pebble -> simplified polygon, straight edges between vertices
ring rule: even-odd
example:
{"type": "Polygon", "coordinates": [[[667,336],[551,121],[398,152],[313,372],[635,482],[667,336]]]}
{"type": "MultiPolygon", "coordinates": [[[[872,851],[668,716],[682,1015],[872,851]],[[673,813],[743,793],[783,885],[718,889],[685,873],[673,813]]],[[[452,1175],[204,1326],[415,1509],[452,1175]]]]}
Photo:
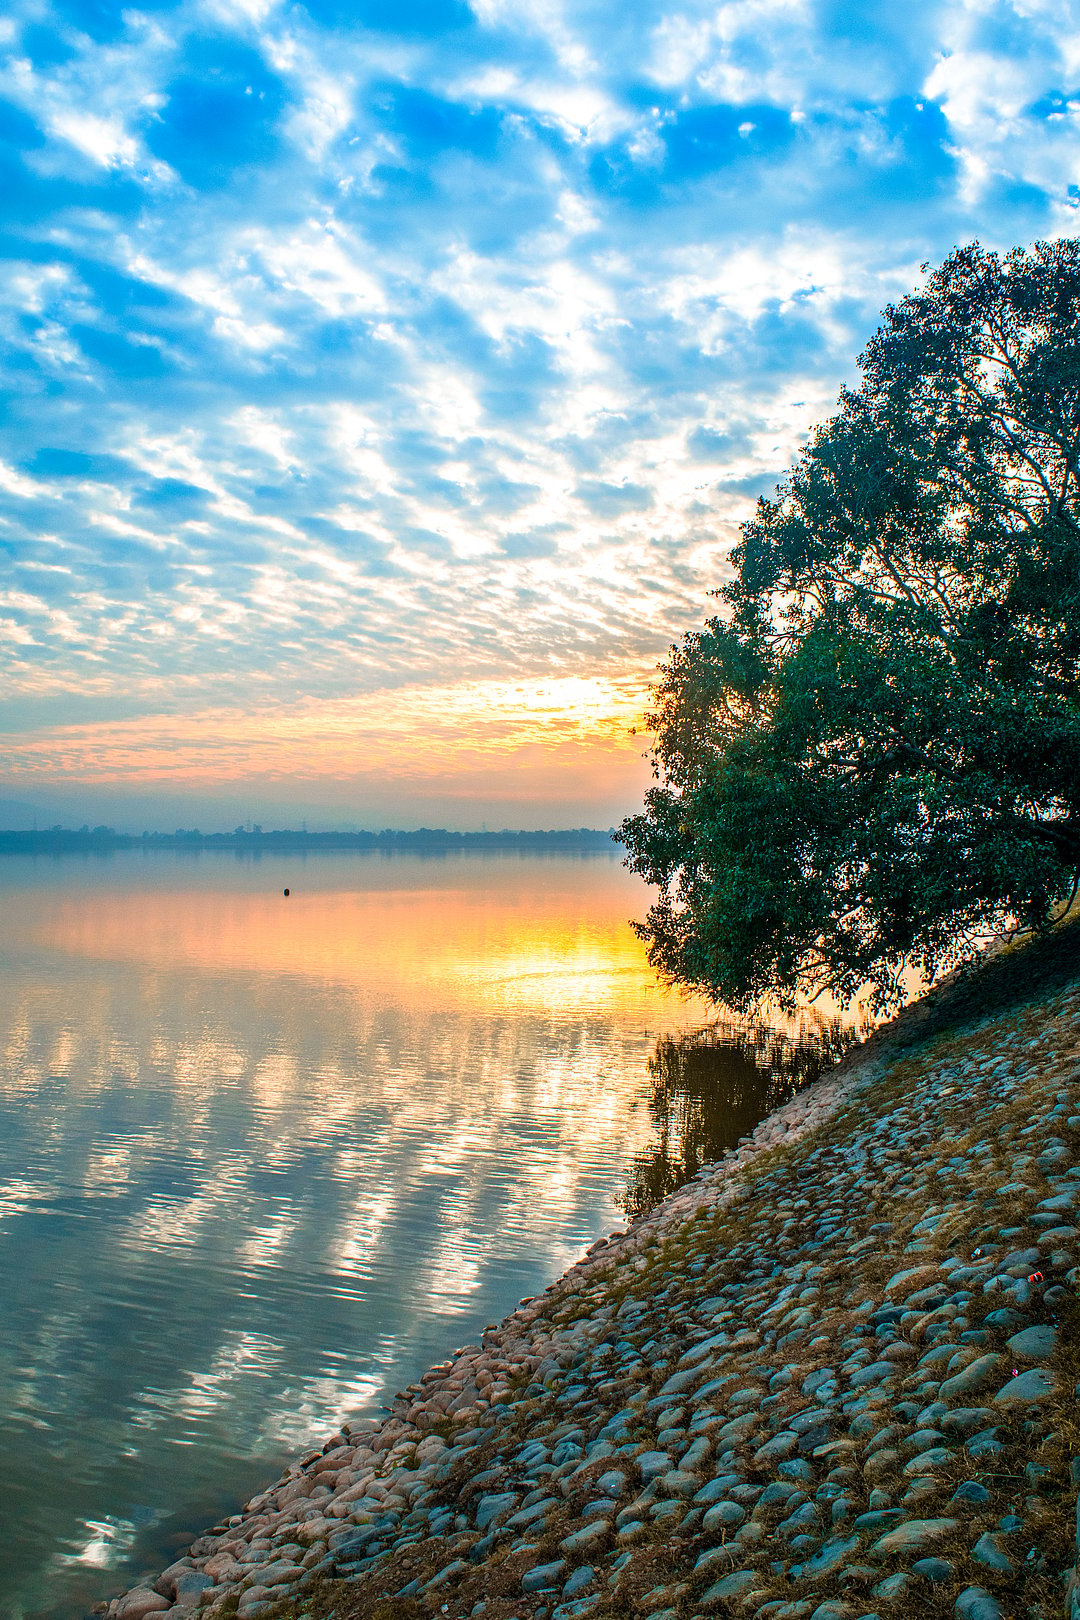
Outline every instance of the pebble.
{"type": "Polygon", "coordinates": [[[757,1577],[753,1571],[736,1571],[716,1582],[705,1591],[699,1600],[701,1606],[706,1609],[713,1608],[731,1599],[739,1597],[749,1591],[757,1582],[757,1577]]]}
{"type": "Polygon", "coordinates": [[[1040,1362],[1048,1361],[1056,1349],[1059,1337],[1057,1330],[1051,1324],[1041,1323],[1024,1329],[1014,1334],[1007,1340],[1006,1347],[1012,1357],[1019,1359],[1040,1362]]]}
{"type": "Polygon", "coordinates": [[[955,1567],[949,1560],[931,1556],[916,1561],[912,1566],[912,1574],[924,1578],[932,1584],[940,1584],[951,1580],[955,1573],[955,1567]]]}
{"type": "Polygon", "coordinates": [[[530,1593],[554,1589],[559,1583],[565,1564],[561,1559],[535,1567],[524,1574],[521,1583],[523,1592],[530,1593]]]}
{"type": "Polygon", "coordinates": [[[596,1580],[596,1572],[592,1565],[584,1565],[577,1568],[568,1578],[564,1584],[562,1594],[565,1599],[575,1596],[596,1580]]]}
{"type": "Polygon", "coordinates": [[[607,1520],[598,1520],[571,1534],[561,1540],[559,1544],[561,1551],[573,1555],[591,1551],[607,1542],[613,1534],[613,1524],[607,1520]]]}
{"type": "Polygon", "coordinates": [[[704,1514],[702,1522],[703,1529],[710,1533],[725,1528],[738,1528],[747,1517],[746,1509],[740,1504],[731,1500],[721,1502],[712,1507],[704,1514]]]}
{"type": "Polygon", "coordinates": [[[520,1620],[583,1620],[612,1606],[650,1620],[745,1613],[766,1620],[873,1620],[955,1602],[956,1620],[1002,1620],[995,1582],[1022,1613],[1042,1612],[1025,1595],[1027,1579],[1065,1581],[1071,1571],[1026,1557],[1038,1540],[1032,1527],[1077,1502],[1064,1443],[1052,1434],[1060,1306],[1080,1284],[1080,1178],[1057,1131],[1080,1114],[1080,994],[1074,985],[1040,1006],[955,1026],[929,1044],[881,1045],[787,1102],[746,1142],[625,1232],[600,1242],[560,1280],[401,1394],[384,1421],[347,1424],[162,1573],[110,1603],[107,1620],[138,1620],[157,1614],[253,1617],[299,1599],[304,1620],[326,1620],[316,1578],[340,1572],[374,1611],[385,1598],[419,1597],[433,1614],[484,1620],[487,1571],[512,1558],[520,1620]]]}
{"type": "Polygon", "coordinates": [[[1019,1374],[997,1392],[994,1398],[996,1405],[1010,1407],[1039,1403],[1048,1399],[1054,1394],[1056,1387],[1055,1379],[1051,1373],[1041,1368],[1032,1368],[1019,1374]]]}
{"type": "Polygon", "coordinates": [[[976,1586],[969,1586],[956,1598],[955,1611],[956,1620],[1004,1620],[1003,1613],[995,1598],[983,1588],[976,1586]]]}
{"type": "Polygon", "coordinates": [[[990,1532],[986,1532],[978,1538],[972,1549],[971,1555],[974,1561],[1003,1575],[1012,1576],[1015,1572],[1015,1566],[1002,1547],[997,1536],[990,1532]]]}
{"type": "Polygon", "coordinates": [[[997,1353],[991,1353],[977,1359],[968,1366],[941,1384],[939,1394],[941,1399],[947,1402],[962,1398],[984,1388],[995,1380],[1002,1366],[1002,1359],[997,1353]]]}
{"type": "Polygon", "coordinates": [[[166,1610],[171,1606],[168,1598],[148,1588],[138,1587],[129,1591],[119,1602],[116,1610],[117,1620],[143,1620],[144,1616],[166,1610]]]}

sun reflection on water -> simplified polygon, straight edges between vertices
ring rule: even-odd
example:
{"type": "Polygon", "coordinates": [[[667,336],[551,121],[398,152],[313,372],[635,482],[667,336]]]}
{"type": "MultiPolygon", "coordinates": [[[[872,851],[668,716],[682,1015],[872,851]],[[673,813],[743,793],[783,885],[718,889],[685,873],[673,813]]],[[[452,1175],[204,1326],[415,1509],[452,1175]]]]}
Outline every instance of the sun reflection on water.
{"type": "Polygon", "coordinates": [[[531,895],[520,878],[514,888],[480,895],[466,888],[390,889],[337,893],[292,891],[287,901],[279,890],[238,895],[195,889],[158,890],[149,909],[142,895],[121,892],[98,896],[92,909],[61,893],[39,908],[31,940],[37,947],[97,961],[129,962],[174,973],[178,964],[213,973],[285,976],[351,987],[380,1002],[392,997],[426,1013],[488,1006],[540,1013],[644,1014],[671,1000],[657,987],[640,942],[627,925],[631,907],[608,905],[600,915],[586,912],[571,888],[531,895]]]}

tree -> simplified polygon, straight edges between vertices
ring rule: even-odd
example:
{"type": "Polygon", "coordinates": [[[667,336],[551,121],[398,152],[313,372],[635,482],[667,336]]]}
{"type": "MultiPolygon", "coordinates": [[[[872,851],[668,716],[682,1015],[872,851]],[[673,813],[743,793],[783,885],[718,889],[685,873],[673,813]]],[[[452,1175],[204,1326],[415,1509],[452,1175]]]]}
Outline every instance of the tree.
{"type": "Polygon", "coordinates": [[[812,437],[771,500],[761,500],[732,557],[737,577],[716,592],[724,611],[671,650],[652,695],[654,788],[620,830],[628,865],[661,891],[639,931],[660,974],[742,1011],[765,996],[786,1003],[829,987],[845,1002],[867,985],[878,1008],[899,1004],[909,964],[929,979],[973,955],[989,936],[1021,925],[1041,929],[1078,888],[1080,842],[1080,242],[1070,239],[999,257],[974,245],[955,251],[919,292],[888,308],[859,363],[863,382],[812,437]]]}

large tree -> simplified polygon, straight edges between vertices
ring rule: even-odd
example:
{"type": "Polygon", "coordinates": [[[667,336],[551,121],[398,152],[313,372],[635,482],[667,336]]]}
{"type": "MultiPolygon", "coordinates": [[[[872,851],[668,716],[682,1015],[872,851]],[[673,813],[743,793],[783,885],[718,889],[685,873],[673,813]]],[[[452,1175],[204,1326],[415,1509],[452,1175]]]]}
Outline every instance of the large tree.
{"type": "Polygon", "coordinates": [[[862,386],[842,394],[836,415],[816,431],[772,500],[762,500],[733,554],[736,578],[717,592],[723,610],[672,650],[653,693],[654,787],[620,830],[629,865],[661,890],[643,925],[651,962],[663,975],[735,1008],[830,988],[846,1001],[868,984],[879,1008],[898,1003],[909,965],[929,978],[971,955],[988,936],[1018,926],[1041,928],[1077,889],[1080,845],[1080,242],[1069,239],[998,257],[974,245],[955,252],[918,293],[889,308],[860,361],[862,386]]]}

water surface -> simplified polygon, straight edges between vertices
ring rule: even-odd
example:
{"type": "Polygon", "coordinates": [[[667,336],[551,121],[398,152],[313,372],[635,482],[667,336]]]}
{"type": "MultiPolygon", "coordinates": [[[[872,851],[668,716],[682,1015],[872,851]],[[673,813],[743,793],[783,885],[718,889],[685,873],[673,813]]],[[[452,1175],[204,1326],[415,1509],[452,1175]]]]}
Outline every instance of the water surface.
{"type": "Polygon", "coordinates": [[[646,894],[614,857],[263,856],[127,852],[96,858],[0,860],[0,1595],[3,1616],[73,1616],[165,1560],[203,1524],[267,1481],[292,1453],[354,1415],[374,1412],[406,1382],[562,1271],[597,1235],[620,1223],[628,1167],[653,1138],[648,1067],[659,1038],[700,1026],[707,1010],[659,992],[626,919],[644,913],[646,894]]]}

